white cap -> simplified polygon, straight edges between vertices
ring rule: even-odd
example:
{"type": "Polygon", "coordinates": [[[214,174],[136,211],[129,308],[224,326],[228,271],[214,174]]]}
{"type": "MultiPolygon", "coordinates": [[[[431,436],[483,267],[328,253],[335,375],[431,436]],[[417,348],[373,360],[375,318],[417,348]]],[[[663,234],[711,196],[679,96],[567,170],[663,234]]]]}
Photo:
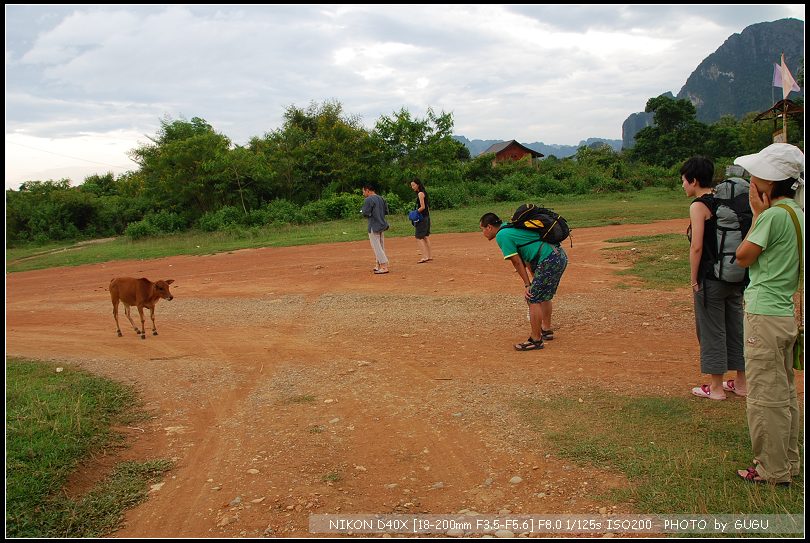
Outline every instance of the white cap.
{"type": "Polygon", "coordinates": [[[800,149],[793,145],[784,143],[774,143],[765,148],[758,153],[739,157],[733,163],[741,166],[753,176],[766,181],[780,181],[790,178],[799,179],[804,169],[804,155],[800,149]]]}

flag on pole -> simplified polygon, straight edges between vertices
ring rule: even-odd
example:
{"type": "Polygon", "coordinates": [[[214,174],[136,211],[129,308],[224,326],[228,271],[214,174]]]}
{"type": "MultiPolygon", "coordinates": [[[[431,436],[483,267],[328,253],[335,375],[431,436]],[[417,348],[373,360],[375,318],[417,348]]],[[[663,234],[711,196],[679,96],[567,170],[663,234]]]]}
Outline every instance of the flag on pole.
{"type": "Polygon", "coordinates": [[[783,88],[783,99],[786,99],[788,95],[791,91],[799,91],[800,88],[792,76],[784,60],[784,54],[781,55],[781,65],[774,63],[773,86],[783,88]]]}

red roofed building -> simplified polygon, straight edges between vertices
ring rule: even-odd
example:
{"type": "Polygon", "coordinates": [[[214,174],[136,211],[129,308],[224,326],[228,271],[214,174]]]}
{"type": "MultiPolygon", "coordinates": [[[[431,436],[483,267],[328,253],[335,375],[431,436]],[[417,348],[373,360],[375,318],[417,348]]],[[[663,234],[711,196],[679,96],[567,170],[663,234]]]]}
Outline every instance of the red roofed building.
{"type": "Polygon", "coordinates": [[[493,165],[499,162],[510,160],[515,161],[522,159],[528,155],[532,158],[528,159],[533,163],[538,159],[544,155],[525,146],[514,140],[494,144],[480,154],[489,154],[494,153],[493,165]]]}

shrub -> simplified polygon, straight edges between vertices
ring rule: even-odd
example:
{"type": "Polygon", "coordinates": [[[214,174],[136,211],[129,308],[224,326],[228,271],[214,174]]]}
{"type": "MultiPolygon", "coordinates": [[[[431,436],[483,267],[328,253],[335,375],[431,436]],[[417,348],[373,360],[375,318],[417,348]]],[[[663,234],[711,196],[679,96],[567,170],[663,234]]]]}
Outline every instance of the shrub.
{"type": "Polygon", "coordinates": [[[243,219],[243,212],[238,208],[231,206],[225,206],[213,212],[207,212],[198,219],[198,225],[201,230],[210,232],[217,231],[224,231],[228,225],[233,225],[240,224],[243,219]]]}
{"type": "Polygon", "coordinates": [[[176,213],[167,211],[159,211],[161,212],[147,214],[144,218],[144,220],[150,223],[160,232],[167,233],[184,230],[187,226],[186,222],[181,216],[176,213]]]}
{"type": "Polygon", "coordinates": [[[125,234],[132,239],[135,240],[158,235],[160,234],[159,230],[151,223],[145,219],[137,222],[130,223],[125,230],[125,234]]]}
{"type": "Polygon", "coordinates": [[[541,195],[550,194],[563,194],[568,191],[565,184],[549,175],[545,174],[540,174],[534,178],[534,181],[531,187],[531,193],[541,195]]]}
{"type": "Polygon", "coordinates": [[[501,183],[491,187],[489,194],[490,201],[498,202],[513,201],[526,200],[527,196],[525,192],[507,183],[501,183]]]}
{"type": "Polygon", "coordinates": [[[296,204],[285,199],[276,199],[266,204],[264,211],[266,214],[268,223],[285,224],[299,223],[302,222],[301,215],[301,208],[296,204]]]}
{"type": "Polygon", "coordinates": [[[432,209],[452,209],[461,206],[466,200],[466,193],[463,186],[454,186],[434,187],[430,192],[430,204],[432,209]]]}

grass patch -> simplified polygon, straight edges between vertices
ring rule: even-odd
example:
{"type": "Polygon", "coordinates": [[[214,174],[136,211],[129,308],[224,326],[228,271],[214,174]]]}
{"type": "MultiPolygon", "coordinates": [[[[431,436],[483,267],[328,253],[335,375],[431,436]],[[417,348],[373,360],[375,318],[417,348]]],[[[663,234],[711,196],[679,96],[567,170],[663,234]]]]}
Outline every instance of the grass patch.
{"type": "Polygon", "coordinates": [[[342,478],[341,474],[333,471],[327,474],[326,474],[322,477],[322,481],[326,483],[333,483],[338,482],[343,479],[342,478]]]}
{"type": "Polygon", "coordinates": [[[107,534],[116,528],[123,510],[145,498],[145,482],[158,476],[170,466],[168,462],[130,463],[118,467],[110,478],[82,498],[73,501],[61,492],[68,477],[81,460],[103,448],[120,445],[122,438],[111,430],[111,426],[127,424],[143,416],[134,391],[129,387],[67,367],[57,373],[55,364],[10,358],[7,362],[6,412],[6,535],[12,537],[92,537],[107,534]]]}
{"type": "Polygon", "coordinates": [[[623,275],[638,277],[642,282],[642,287],[659,290],[670,290],[688,285],[690,272],[689,261],[689,244],[684,235],[674,234],[658,234],[649,236],[636,236],[608,239],[607,242],[625,244],[620,247],[611,247],[603,249],[609,256],[609,260],[630,267],[616,273],[623,275]]]}
{"type": "MultiPolygon", "coordinates": [[[[326,243],[367,240],[366,220],[359,217],[355,219],[332,221],[318,224],[274,226],[231,232],[209,232],[193,231],[133,241],[123,236],[103,243],[54,244],[43,247],[7,248],[6,253],[6,268],[8,273],[64,266],[72,266],[127,259],[151,259],[177,255],[204,255],[249,248],[293,246],[326,243]]],[[[534,202],[553,209],[565,217],[572,229],[619,224],[637,224],[684,216],[684,201],[682,191],[657,188],[648,188],[638,192],[577,195],[553,195],[532,198],[534,202]]],[[[522,202],[502,202],[482,204],[456,209],[431,211],[433,233],[478,232],[478,221],[484,213],[493,211],[506,220],[522,202]]],[[[386,232],[386,237],[409,237],[413,235],[413,228],[405,213],[386,217],[392,228],[386,232]]],[[[576,244],[576,231],[571,236],[576,244]]]]}
{"type": "Polygon", "coordinates": [[[751,447],[746,423],[744,401],[708,402],[697,399],[654,397],[625,397],[602,391],[594,391],[584,395],[585,401],[581,404],[576,397],[558,396],[546,401],[536,400],[520,401],[518,408],[528,421],[545,436],[558,455],[578,463],[621,472],[630,480],[630,488],[613,492],[609,499],[634,502],[640,514],[801,514],[804,509],[804,477],[795,478],[790,488],[751,484],[738,478],[734,471],[751,465],[751,447]]]}

